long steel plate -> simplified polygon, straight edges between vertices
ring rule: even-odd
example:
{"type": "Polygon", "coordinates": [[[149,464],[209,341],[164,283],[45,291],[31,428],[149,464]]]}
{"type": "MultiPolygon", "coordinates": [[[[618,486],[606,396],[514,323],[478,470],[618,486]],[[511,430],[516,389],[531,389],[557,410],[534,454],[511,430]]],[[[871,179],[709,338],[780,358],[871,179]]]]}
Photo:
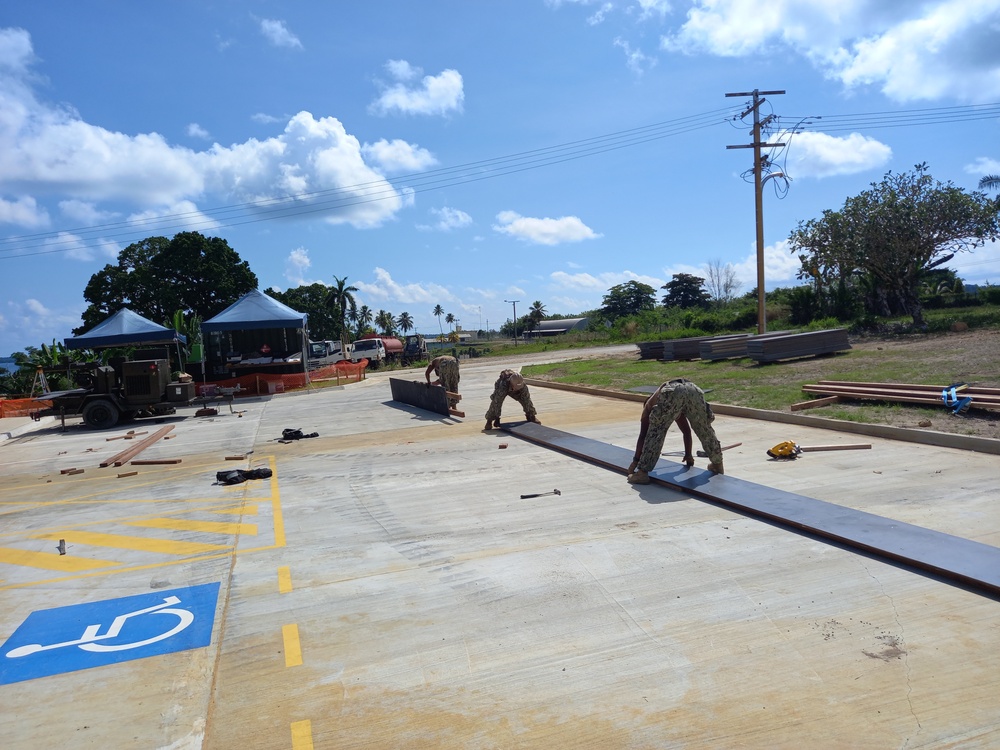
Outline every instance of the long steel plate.
{"type": "MultiPolygon", "coordinates": [[[[760,518],[894,562],[901,563],[982,592],[1000,595],[1000,548],[762,485],[661,459],[649,476],[654,482],[724,506],[744,514],[760,518]]],[[[509,423],[501,428],[515,436],[625,474],[634,451],[532,423],[509,423]]]]}
{"type": "Polygon", "coordinates": [[[443,387],[434,385],[429,386],[423,381],[411,381],[394,378],[390,378],[390,387],[393,400],[410,405],[446,416],[450,415],[446,393],[443,387]]]}

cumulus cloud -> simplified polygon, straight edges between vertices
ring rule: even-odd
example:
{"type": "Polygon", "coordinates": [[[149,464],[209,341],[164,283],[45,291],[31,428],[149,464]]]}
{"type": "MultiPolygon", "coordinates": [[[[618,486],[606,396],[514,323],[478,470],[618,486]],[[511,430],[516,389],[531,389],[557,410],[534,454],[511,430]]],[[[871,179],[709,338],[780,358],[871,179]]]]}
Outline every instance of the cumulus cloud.
{"type": "Polygon", "coordinates": [[[987,157],[979,157],[971,164],[965,166],[964,171],[969,174],[979,177],[987,175],[995,175],[1000,174],[1000,160],[987,157]]]}
{"type": "MultiPolygon", "coordinates": [[[[801,266],[796,254],[790,252],[788,239],[764,247],[764,269],[765,289],[769,290],[781,286],[796,286],[802,283],[795,277],[801,266]]],[[[743,260],[732,264],[735,276],[742,281],[748,290],[757,287],[757,258],[756,247],[754,243],[743,260]]]]}
{"type": "Polygon", "coordinates": [[[535,244],[554,245],[570,242],[577,242],[601,237],[582,222],[579,218],[574,216],[562,217],[557,219],[524,217],[513,211],[502,211],[497,216],[497,224],[492,225],[495,231],[535,244]]]}
{"type": "Polygon", "coordinates": [[[789,144],[787,155],[788,175],[793,178],[808,177],[826,177],[852,174],[883,167],[891,159],[892,151],[889,146],[873,138],[854,133],[844,137],[836,137],[818,132],[807,131],[790,136],[786,133],[779,133],[775,138],[789,144]]]}
{"type": "Polygon", "coordinates": [[[110,222],[118,217],[114,212],[99,210],[93,203],[72,199],[59,201],[59,209],[66,218],[84,225],[93,225],[110,222]]]}
{"type": "Polygon", "coordinates": [[[842,81],[845,86],[874,86],[898,102],[949,96],[973,102],[1000,95],[1000,66],[995,53],[1000,11],[999,0],[930,0],[921,3],[885,2],[881,0],[817,0],[807,3],[796,0],[695,0],[680,28],[661,38],[661,48],[672,52],[693,53],[701,52],[732,57],[751,55],[780,43],[802,55],[827,76],[842,81]]]}
{"type": "Polygon", "coordinates": [[[418,82],[416,80],[423,71],[402,60],[390,60],[384,67],[395,82],[382,84],[382,93],[369,107],[373,113],[384,115],[392,113],[426,115],[446,115],[452,112],[462,112],[464,100],[463,79],[460,73],[453,69],[446,69],[436,76],[423,76],[418,82]],[[416,81],[413,86],[410,81],[416,81]]]}
{"type": "Polygon", "coordinates": [[[448,207],[439,208],[430,208],[430,213],[438,217],[438,221],[431,225],[418,225],[418,229],[425,230],[449,231],[469,225],[473,223],[472,217],[461,210],[448,207]]]}
{"type": "Polygon", "coordinates": [[[302,246],[291,251],[287,257],[285,263],[284,277],[289,281],[291,286],[310,285],[317,282],[313,280],[308,280],[306,276],[311,266],[311,260],[309,256],[309,251],[302,246]]]}
{"type": "Polygon", "coordinates": [[[30,196],[22,196],[13,201],[6,200],[0,197],[0,224],[10,224],[25,228],[34,229],[49,226],[49,217],[44,208],[39,207],[34,197],[30,196]]]}
{"type": "Polygon", "coordinates": [[[291,32],[286,26],[284,21],[269,19],[258,19],[260,31],[270,44],[277,47],[302,49],[303,45],[296,35],[291,32]]]}
{"type": "Polygon", "coordinates": [[[391,173],[419,172],[437,164],[437,159],[426,149],[399,139],[391,140],[382,139],[372,144],[365,143],[362,149],[362,153],[365,158],[384,172],[391,173]]]}
{"type": "Polygon", "coordinates": [[[393,301],[410,304],[427,304],[431,305],[455,301],[455,296],[447,288],[435,283],[399,283],[395,281],[387,270],[377,266],[374,270],[375,280],[371,282],[362,281],[352,282],[365,297],[381,301],[393,301]]]}
{"type": "Polygon", "coordinates": [[[571,274],[561,271],[550,273],[550,278],[556,288],[579,292],[598,293],[603,297],[607,290],[614,286],[632,281],[643,283],[658,289],[666,282],[661,279],[646,275],[637,274],[628,270],[620,271],[606,272],[595,275],[587,273],[579,273],[571,274]]]}
{"type": "Polygon", "coordinates": [[[645,54],[638,48],[633,48],[629,42],[619,37],[614,40],[614,45],[620,48],[624,51],[628,68],[637,75],[641,75],[646,71],[656,66],[658,60],[654,57],[650,57],[645,54]]]}
{"type": "Polygon", "coordinates": [[[81,301],[78,305],[55,308],[48,307],[34,297],[21,300],[9,298],[0,319],[0,332],[15,332],[18,340],[45,342],[64,339],[67,331],[79,326],[85,306],[81,301]]]}
{"type": "Polygon", "coordinates": [[[191,123],[186,127],[186,132],[189,137],[205,140],[210,140],[211,136],[207,130],[197,123],[191,123]]]}

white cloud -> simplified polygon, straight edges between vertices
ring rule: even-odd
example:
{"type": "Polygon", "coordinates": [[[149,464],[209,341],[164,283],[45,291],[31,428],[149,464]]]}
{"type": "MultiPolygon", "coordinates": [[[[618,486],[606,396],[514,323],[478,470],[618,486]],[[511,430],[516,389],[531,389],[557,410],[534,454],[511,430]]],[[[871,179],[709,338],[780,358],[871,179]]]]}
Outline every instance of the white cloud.
{"type": "Polygon", "coordinates": [[[302,246],[291,251],[286,259],[284,275],[292,287],[317,283],[316,281],[307,279],[306,275],[311,267],[311,260],[309,256],[309,251],[302,246]]]}
{"type": "Polygon", "coordinates": [[[447,288],[435,283],[411,283],[401,284],[392,279],[391,274],[385,268],[378,267],[374,268],[375,282],[358,281],[352,283],[358,288],[359,293],[380,301],[394,301],[407,304],[436,304],[455,301],[455,297],[447,288]]]}
{"type": "Polygon", "coordinates": [[[469,225],[473,223],[472,217],[461,210],[448,207],[439,208],[430,208],[430,213],[438,217],[437,223],[430,225],[418,225],[418,229],[425,230],[449,231],[469,225]]]}
{"type": "MultiPolygon", "coordinates": [[[[788,239],[777,242],[773,245],[766,245],[764,249],[764,284],[766,291],[782,286],[799,286],[802,282],[795,277],[801,266],[797,256],[790,251],[788,239]]],[[[756,245],[753,245],[749,253],[742,261],[732,264],[735,276],[743,282],[744,288],[748,290],[756,288],[758,284],[757,271],[757,260],[756,245]]]]}
{"type": "Polygon", "coordinates": [[[67,219],[86,225],[95,225],[112,221],[118,216],[113,212],[98,210],[93,203],[79,200],[70,199],[61,201],[58,205],[61,212],[67,219]]]}
{"type": "Polygon", "coordinates": [[[22,227],[33,229],[49,226],[49,217],[45,209],[37,205],[35,198],[30,196],[23,196],[13,201],[9,201],[0,197],[0,224],[11,224],[22,227]]]}
{"type": "Polygon", "coordinates": [[[402,114],[437,115],[445,115],[451,112],[461,112],[463,108],[464,96],[462,76],[456,70],[446,69],[436,76],[424,76],[415,87],[406,84],[420,75],[422,71],[411,66],[405,61],[389,61],[385,67],[396,80],[395,84],[382,84],[383,92],[370,107],[371,112],[384,115],[395,112],[402,114]]]}
{"type": "Polygon", "coordinates": [[[835,137],[819,132],[807,131],[790,136],[786,133],[777,134],[776,139],[788,144],[787,158],[788,176],[794,179],[802,177],[826,177],[853,174],[882,167],[888,163],[892,155],[891,147],[873,138],[854,133],[844,137],[835,137]]]}
{"type": "Polygon", "coordinates": [[[166,206],[147,209],[130,214],[126,220],[138,228],[150,231],[158,231],[157,227],[165,224],[170,227],[172,232],[181,231],[203,231],[217,229],[220,225],[216,220],[204,214],[198,210],[195,204],[189,201],[180,201],[166,206]]]}
{"type": "Polygon", "coordinates": [[[607,16],[614,8],[614,3],[606,2],[601,5],[601,7],[585,20],[590,26],[595,26],[599,25],[605,21],[607,16]]]}
{"type": "MultiPolygon", "coordinates": [[[[54,340],[63,341],[68,331],[81,325],[81,318],[85,305],[81,302],[75,306],[66,306],[55,309],[48,307],[35,298],[28,298],[21,301],[8,298],[5,312],[0,318],[0,331],[16,331],[18,340],[48,343],[54,340]]],[[[2,352],[7,355],[13,352],[2,352]]]]}
{"type": "Polygon", "coordinates": [[[614,45],[620,48],[624,51],[628,68],[637,75],[642,75],[645,71],[655,67],[658,61],[655,57],[650,57],[646,55],[639,49],[633,49],[628,41],[624,40],[619,37],[614,40],[614,45]]]}
{"type": "Polygon", "coordinates": [[[965,166],[964,171],[969,174],[979,177],[984,176],[989,174],[994,175],[1000,174],[1000,160],[994,159],[987,157],[979,157],[971,164],[965,166]]]}
{"type": "Polygon", "coordinates": [[[660,278],[637,274],[628,270],[617,272],[606,272],[595,275],[584,273],[571,274],[561,271],[551,273],[550,278],[557,288],[583,292],[600,293],[601,298],[611,287],[631,281],[637,281],[658,289],[666,282],[660,278]]]}
{"type": "Polygon", "coordinates": [[[92,249],[85,240],[74,234],[67,232],[60,232],[56,235],[45,239],[40,249],[31,251],[43,254],[52,253],[59,253],[61,258],[85,262],[94,260],[94,254],[92,249]]]}
{"type": "Polygon", "coordinates": [[[186,127],[186,132],[189,137],[205,140],[210,140],[211,137],[208,131],[197,123],[191,123],[186,127]]]}
{"type": "Polygon", "coordinates": [[[575,216],[562,217],[557,219],[524,217],[512,211],[502,211],[497,216],[498,224],[492,225],[495,231],[526,241],[538,244],[553,245],[599,238],[603,236],[594,232],[575,216]]]}
{"type": "Polygon", "coordinates": [[[437,164],[437,160],[428,150],[406,142],[400,139],[389,141],[382,139],[372,144],[365,143],[362,147],[362,154],[371,163],[387,173],[419,172],[437,164]]]}
{"type": "Polygon", "coordinates": [[[276,47],[293,48],[300,48],[304,47],[298,37],[288,30],[284,21],[269,19],[259,19],[260,30],[269,43],[276,47]]]}
{"type": "Polygon", "coordinates": [[[900,102],[946,96],[974,102],[1000,95],[1000,68],[995,54],[1000,13],[1000,0],[930,0],[921,3],[878,0],[812,0],[694,0],[683,25],[675,32],[661,38],[661,49],[686,53],[705,52],[722,56],[743,56],[773,51],[775,44],[783,44],[802,55],[826,75],[850,86],[878,86],[885,95],[900,102]]]}
{"type": "Polygon", "coordinates": [[[251,116],[252,121],[263,124],[272,124],[287,121],[288,117],[281,117],[263,113],[256,113],[251,116]]]}

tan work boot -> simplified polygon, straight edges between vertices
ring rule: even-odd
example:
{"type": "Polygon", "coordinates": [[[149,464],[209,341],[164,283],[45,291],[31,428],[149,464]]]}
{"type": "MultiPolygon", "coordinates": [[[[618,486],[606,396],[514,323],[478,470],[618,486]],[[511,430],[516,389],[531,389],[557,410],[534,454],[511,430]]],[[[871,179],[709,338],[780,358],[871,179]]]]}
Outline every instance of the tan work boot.
{"type": "Polygon", "coordinates": [[[721,462],[717,464],[713,462],[714,463],[709,463],[708,467],[707,467],[709,471],[720,475],[724,474],[724,470],[723,465],[721,462]]]}
{"type": "Polygon", "coordinates": [[[484,431],[490,431],[492,428],[492,422],[488,419],[485,426],[484,431]]]}
{"type": "Polygon", "coordinates": [[[638,470],[628,476],[627,479],[628,483],[645,485],[650,483],[650,479],[647,472],[638,470]]]}

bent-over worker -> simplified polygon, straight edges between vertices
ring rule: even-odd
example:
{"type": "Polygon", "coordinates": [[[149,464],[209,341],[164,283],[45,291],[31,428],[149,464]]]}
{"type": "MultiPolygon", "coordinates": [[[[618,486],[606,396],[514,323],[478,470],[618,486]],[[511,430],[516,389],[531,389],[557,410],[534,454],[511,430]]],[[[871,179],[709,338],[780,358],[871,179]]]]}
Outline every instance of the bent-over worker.
{"type": "Polygon", "coordinates": [[[684,462],[689,468],[695,464],[692,452],[692,428],[698,436],[704,450],[710,460],[708,470],[723,475],[723,458],[720,443],[711,424],[715,417],[704,397],[704,392],[695,384],[684,379],[675,379],[662,384],[644,404],[634,458],[628,469],[628,482],[634,484],[647,484],[650,480],[648,474],[657,464],[670,423],[675,422],[681,431],[684,443],[684,462]]]}
{"type": "Polygon", "coordinates": [[[489,408],[486,414],[486,431],[499,426],[503,402],[508,395],[520,403],[524,411],[525,416],[528,421],[540,424],[535,407],[532,402],[527,385],[520,373],[510,369],[505,369],[501,373],[495,384],[489,408]]]}
{"type": "MultiPolygon", "coordinates": [[[[459,370],[459,362],[455,357],[443,355],[431,360],[425,371],[426,383],[431,384],[431,373],[437,374],[438,378],[433,384],[443,386],[446,392],[457,394],[460,379],[459,370]]],[[[449,395],[448,400],[449,408],[454,408],[459,401],[449,395]]]]}

